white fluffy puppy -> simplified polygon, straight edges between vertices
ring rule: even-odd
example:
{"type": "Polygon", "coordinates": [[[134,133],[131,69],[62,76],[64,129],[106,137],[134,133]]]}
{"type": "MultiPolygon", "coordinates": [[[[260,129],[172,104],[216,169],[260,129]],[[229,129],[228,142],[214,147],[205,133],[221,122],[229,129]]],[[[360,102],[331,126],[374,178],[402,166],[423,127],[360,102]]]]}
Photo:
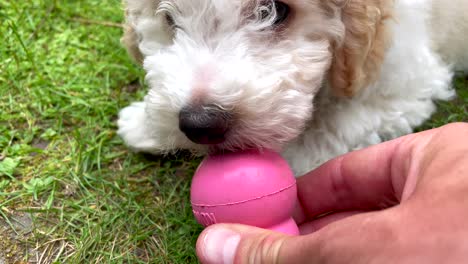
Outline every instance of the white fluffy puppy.
{"type": "Polygon", "coordinates": [[[144,65],[149,91],[143,102],[134,103],[120,112],[118,133],[133,150],[164,154],[180,149],[188,149],[198,153],[253,148],[266,148],[282,151],[297,175],[303,174],[335,156],[408,133],[432,115],[435,109],[434,100],[449,100],[454,95],[450,85],[454,71],[468,69],[468,0],[185,0],[125,0],[126,28],[123,41],[134,58],[144,65]]]}

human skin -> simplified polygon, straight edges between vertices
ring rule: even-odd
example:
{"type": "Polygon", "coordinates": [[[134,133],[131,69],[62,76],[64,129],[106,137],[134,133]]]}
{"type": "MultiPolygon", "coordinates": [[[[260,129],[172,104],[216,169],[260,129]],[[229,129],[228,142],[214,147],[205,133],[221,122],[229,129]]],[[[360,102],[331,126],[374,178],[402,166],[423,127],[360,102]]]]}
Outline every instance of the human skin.
{"type": "Polygon", "coordinates": [[[468,124],[458,123],[404,137],[344,155],[331,161],[298,179],[298,197],[300,202],[295,217],[301,229],[301,236],[293,237],[253,227],[231,224],[222,224],[211,226],[203,231],[197,242],[197,254],[201,262],[206,264],[219,263],[404,263],[466,263],[468,259],[468,124]]]}

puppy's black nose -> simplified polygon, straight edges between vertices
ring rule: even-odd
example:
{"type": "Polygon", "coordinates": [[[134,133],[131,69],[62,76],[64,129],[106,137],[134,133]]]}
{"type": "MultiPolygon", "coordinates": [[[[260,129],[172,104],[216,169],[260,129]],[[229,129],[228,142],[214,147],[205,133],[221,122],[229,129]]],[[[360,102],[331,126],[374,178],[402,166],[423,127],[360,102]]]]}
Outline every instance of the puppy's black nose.
{"type": "Polygon", "coordinates": [[[203,106],[186,106],[180,111],[179,118],[179,128],[189,139],[195,143],[208,145],[213,144],[218,144],[224,142],[225,138],[225,135],[229,129],[231,118],[230,113],[214,105],[205,105],[203,106]]]}

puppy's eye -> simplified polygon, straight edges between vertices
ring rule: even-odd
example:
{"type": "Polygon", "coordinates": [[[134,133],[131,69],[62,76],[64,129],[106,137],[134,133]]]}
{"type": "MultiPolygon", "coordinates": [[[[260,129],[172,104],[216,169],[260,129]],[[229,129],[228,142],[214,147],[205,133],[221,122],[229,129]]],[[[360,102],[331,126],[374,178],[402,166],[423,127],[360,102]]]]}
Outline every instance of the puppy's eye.
{"type": "Polygon", "coordinates": [[[283,2],[279,1],[274,1],[274,7],[276,11],[276,16],[273,25],[277,26],[285,22],[289,16],[291,11],[289,6],[283,2]]]}
{"type": "Polygon", "coordinates": [[[274,1],[270,2],[266,5],[260,11],[260,16],[261,20],[265,20],[269,19],[274,8],[276,14],[275,18],[273,22],[273,26],[277,26],[280,25],[286,21],[290,14],[291,10],[289,6],[285,3],[281,1],[274,1]]]}
{"type": "Polygon", "coordinates": [[[177,26],[176,25],[174,19],[170,14],[166,13],[165,16],[165,18],[167,25],[173,28],[177,26]]]}

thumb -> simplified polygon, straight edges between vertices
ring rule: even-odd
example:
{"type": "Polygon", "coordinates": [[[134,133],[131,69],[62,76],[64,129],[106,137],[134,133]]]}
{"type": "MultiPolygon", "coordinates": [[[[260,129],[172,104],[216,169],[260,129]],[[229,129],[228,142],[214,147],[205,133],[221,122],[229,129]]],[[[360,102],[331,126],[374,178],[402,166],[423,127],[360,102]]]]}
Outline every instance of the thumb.
{"type": "Polygon", "coordinates": [[[294,237],[264,229],[253,227],[234,224],[221,224],[211,226],[204,230],[198,239],[197,244],[197,254],[200,260],[204,264],[261,263],[313,263],[311,257],[316,253],[311,251],[316,247],[311,247],[309,239],[308,250],[299,250],[304,245],[302,236],[294,237]]]}

